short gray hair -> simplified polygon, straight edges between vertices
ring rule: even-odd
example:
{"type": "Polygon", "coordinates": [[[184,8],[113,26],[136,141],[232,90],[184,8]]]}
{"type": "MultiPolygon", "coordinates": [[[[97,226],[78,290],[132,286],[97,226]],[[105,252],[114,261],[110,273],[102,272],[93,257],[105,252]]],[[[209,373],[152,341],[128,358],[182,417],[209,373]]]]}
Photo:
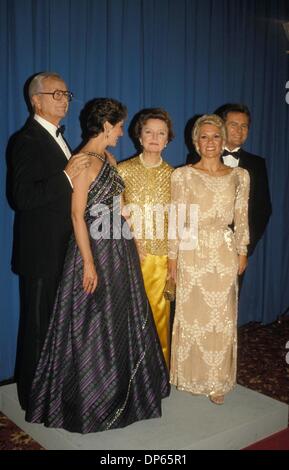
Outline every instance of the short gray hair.
{"type": "Polygon", "coordinates": [[[63,78],[58,74],[54,72],[43,72],[38,74],[37,74],[30,82],[28,90],[30,102],[32,103],[32,97],[37,94],[43,90],[43,81],[48,78],[52,78],[63,81],[64,82],[63,78]]]}
{"type": "Polygon", "coordinates": [[[206,115],[206,114],[197,119],[197,120],[193,128],[192,135],[192,139],[198,153],[198,147],[197,142],[199,137],[200,131],[200,129],[203,125],[208,124],[216,126],[220,131],[225,146],[226,139],[227,141],[227,136],[225,124],[224,122],[218,115],[214,114],[206,115]]]}

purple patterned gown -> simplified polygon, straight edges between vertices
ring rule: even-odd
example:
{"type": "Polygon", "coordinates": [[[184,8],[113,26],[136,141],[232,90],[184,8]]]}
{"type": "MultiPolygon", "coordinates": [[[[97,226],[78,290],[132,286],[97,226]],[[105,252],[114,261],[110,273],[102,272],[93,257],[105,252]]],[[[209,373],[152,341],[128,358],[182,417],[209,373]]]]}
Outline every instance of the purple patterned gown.
{"type": "MultiPolygon", "coordinates": [[[[94,294],[86,294],[82,286],[83,268],[81,255],[73,235],[70,240],[62,277],[58,290],[48,332],[35,375],[26,416],[27,421],[41,423],[49,427],[63,428],[71,432],[88,433],[124,427],[136,421],[161,416],[161,399],[169,395],[168,374],[149,305],[145,292],[135,242],[120,235],[117,239],[101,237],[97,240],[94,232],[103,228],[97,217],[95,209],[97,203],[105,204],[111,221],[113,217],[113,198],[123,191],[124,185],[115,168],[106,161],[97,177],[90,187],[85,217],[90,235],[91,247],[98,275],[98,286],[94,294]]],[[[126,223],[122,217],[122,224],[126,223]]]]}

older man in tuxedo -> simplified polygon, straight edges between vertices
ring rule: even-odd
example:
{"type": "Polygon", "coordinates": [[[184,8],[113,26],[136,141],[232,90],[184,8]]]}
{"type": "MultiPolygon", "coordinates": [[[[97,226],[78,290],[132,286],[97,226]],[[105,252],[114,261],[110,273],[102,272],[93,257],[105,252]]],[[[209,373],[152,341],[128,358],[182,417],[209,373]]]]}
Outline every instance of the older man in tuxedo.
{"type": "Polygon", "coordinates": [[[62,269],[67,245],[72,229],[70,211],[73,180],[89,163],[89,156],[82,154],[71,157],[71,152],[61,133],[63,129],[59,124],[66,114],[72,95],[64,81],[58,74],[48,72],[36,75],[29,84],[29,97],[34,113],[27,121],[23,128],[14,136],[10,145],[9,164],[12,192],[12,202],[15,209],[14,238],[12,270],[19,275],[20,295],[20,317],[15,375],[20,403],[23,409],[26,409],[33,377],[47,330],[62,269]]]}
{"type": "Polygon", "coordinates": [[[265,161],[262,157],[251,154],[242,149],[242,147],[247,139],[251,118],[249,110],[244,104],[225,104],[217,109],[214,113],[221,117],[225,122],[227,133],[227,140],[225,149],[223,155],[224,164],[233,167],[239,166],[246,169],[249,173],[250,177],[249,212],[249,222],[250,244],[248,247],[248,256],[252,255],[257,244],[264,232],[270,217],[272,211],[267,173],[265,161]]]}

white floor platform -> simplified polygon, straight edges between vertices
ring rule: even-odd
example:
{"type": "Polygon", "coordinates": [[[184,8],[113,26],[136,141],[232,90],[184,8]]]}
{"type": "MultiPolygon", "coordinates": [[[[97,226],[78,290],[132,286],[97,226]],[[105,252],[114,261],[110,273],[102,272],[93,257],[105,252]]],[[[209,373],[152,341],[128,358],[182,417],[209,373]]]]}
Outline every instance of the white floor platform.
{"type": "Polygon", "coordinates": [[[24,413],[20,408],[17,397],[16,386],[14,384],[0,387],[0,410],[21,428],[48,450],[135,450],[139,449],[148,450],[241,449],[287,427],[288,423],[288,406],[261,394],[239,386],[226,397],[225,404],[221,406],[212,404],[205,396],[194,396],[185,392],[179,392],[173,387],[169,398],[163,400],[163,415],[161,419],[148,420],[135,423],[123,429],[83,435],[56,429],[47,429],[42,425],[26,423],[24,419],[24,413]]]}

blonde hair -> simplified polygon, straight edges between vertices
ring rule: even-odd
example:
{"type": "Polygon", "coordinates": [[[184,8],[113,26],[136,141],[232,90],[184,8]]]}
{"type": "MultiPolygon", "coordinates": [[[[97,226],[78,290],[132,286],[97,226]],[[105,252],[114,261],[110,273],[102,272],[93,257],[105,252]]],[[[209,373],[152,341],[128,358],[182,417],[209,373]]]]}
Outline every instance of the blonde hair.
{"type": "Polygon", "coordinates": [[[224,148],[226,142],[227,136],[225,124],[223,120],[217,115],[216,114],[212,114],[206,115],[206,114],[197,119],[197,120],[193,128],[192,135],[192,137],[193,143],[198,153],[199,153],[199,147],[197,143],[198,139],[199,139],[200,129],[203,125],[208,124],[216,126],[220,131],[222,139],[223,139],[223,146],[224,148]]]}

